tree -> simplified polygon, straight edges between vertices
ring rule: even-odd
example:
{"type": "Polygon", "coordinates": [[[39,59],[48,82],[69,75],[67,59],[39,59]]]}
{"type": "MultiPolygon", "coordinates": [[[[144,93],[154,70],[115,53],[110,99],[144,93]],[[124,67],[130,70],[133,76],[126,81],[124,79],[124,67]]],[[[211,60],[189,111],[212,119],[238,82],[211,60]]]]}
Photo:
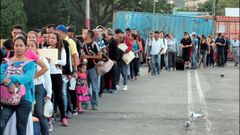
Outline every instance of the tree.
{"type": "MultiPolygon", "coordinates": [[[[90,9],[91,19],[90,17],[91,22],[91,26],[92,28],[96,26],[97,25],[110,26],[112,21],[113,15],[115,11],[123,10],[130,11],[149,12],[153,12],[153,0],[142,0],[142,3],[140,3],[140,0],[130,0],[132,1],[126,0],[90,0],[90,9]]],[[[86,16],[85,7],[86,4],[85,1],[73,0],[69,0],[71,4],[75,12],[79,14],[79,16],[84,17],[86,16]]],[[[159,0],[159,1],[156,5],[156,12],[159,13],[171,13],[173,6],[167,3],[167,0],[159,0]]],[[[67,1],[69,1],[68,0],[64,0],[67,1]]]]}
{"type": "Polygon", "coordinates": [[[16,24],[20,24],[23,28],[26,26],[26,22],[27,20],[26,15],[23,9],[24,6],[22,1],[20,0],[1,0],[1,35],[0,33],[1,38],[8,38],[12,37],[10,35],[11,27],[16,24]]]}

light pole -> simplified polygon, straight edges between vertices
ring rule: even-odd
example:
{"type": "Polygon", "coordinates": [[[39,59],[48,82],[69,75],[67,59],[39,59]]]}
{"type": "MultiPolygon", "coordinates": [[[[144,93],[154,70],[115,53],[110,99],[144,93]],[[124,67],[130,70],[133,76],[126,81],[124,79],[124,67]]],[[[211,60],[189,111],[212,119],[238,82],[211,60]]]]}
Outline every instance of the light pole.
{"type": "Polygon", "coordinates": [[[156,6],[156,2],[158,2],[158,0],[154,0],[153,9],[153,13],[155,13],[156,6]]]}
{"type": "Polygon", "coordinates": [[[213,0],[212,7],[212,15],[215,16],[216,4],[216,0],[213,0]]]}
{"type": "Polygon", "coordinates": [[[86,0],[86,26],[89,30],[90,28],[90,0],[86,0]]]}

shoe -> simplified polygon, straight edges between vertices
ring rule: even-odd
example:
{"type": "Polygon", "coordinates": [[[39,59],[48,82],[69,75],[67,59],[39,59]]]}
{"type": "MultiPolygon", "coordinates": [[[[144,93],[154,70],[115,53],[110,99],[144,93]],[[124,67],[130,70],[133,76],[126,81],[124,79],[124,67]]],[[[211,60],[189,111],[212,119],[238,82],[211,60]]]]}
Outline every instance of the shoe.
{"type": "Polygon", "coordinates": [[[62,121],[62,126],[68,126],[68,122],[67,118],[63,118],[62,121]]]}
{"type": "Polygon", "coordinates": [[[111,95],[112,94],[114,94],[118,93],[118,91],[114,89],[110,90],[111,95]]]}
{"type": "Polygon", "coordinates": [[[124,85],[123,89],[121,90],[126,91],[127,91],[128,88],[127,85],[124,85]]]}
{"type": "Polygon", "coordinates": [[[53,124],[51,119],[48,124],[49,124],[49,132],[52,132],[53,130],[53,124]]]}
{"type": "Polygon", "coordinates": [[[97,106],[95,105],[93,105],[92,108],[92,110],[98,110],[97,106]]]}
{"type": "Polygon", "coordinates": [[[79,108],[77,112],[79,113],[79,114],[84,112],[85,111],[81,108],[79,108]]]}
{"type": "Polygon", "coordinates": [[[74,110],[72,113],[73,116],[76,116],[78,114],[77,110],[74,110]]]}
{"type": "Polygon", "coordinates": [[[116,90],[119,90],[119,85],[116,85],[116,90]]]}

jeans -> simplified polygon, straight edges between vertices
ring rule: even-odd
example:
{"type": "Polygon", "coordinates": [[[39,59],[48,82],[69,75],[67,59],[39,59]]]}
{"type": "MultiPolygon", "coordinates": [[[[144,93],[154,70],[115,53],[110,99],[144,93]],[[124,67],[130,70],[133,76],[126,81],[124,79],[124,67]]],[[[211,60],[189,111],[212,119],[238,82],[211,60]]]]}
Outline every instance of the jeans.
{"type": "Polygon", "coordinates": [[[224,64],[224,47],[218,46],[217,47],[217,66],[223,66],[224,64]]]}
{"type": "Polygon", "coordinates": [[[168,52],[168,69],[172,68],[170,67],[175,68],[176,66],[176,52],[168,52]]]}
{"type": "Polygon", "coordinates": [[[130,65],[130,69],[131,77],[132,78],[138,75],[140,66],[140,62],[139,58],[135,58],[131,61],[130,65]]]}
{"type": "Polygon", "coordinates": [[[202,62],[204,66],[206,66],[206,62],[207,50],[200,50],[199,64],[200,67],[202,62]]]}
{"type": "Polygon", "coordinates": [[[239,47],[233,47],[232,49],[235,63],[235,65],[239,64],[239,47]]]}
{"type": "Polygon", "coordinates": [[[121,59],[117,65],[117,85],[119,85],[120,80],[120,76],[122,73],[123,79],[123,85],[127,85],[127,81],[128,71],[128,65],[122,60],[121,59]]]}
{"type": "Polygon", "coordinates": [[[32,103],[24,99],[22,100],[21,100],[20,104],[16,106],[2,106],[0,110],[0,135],[2,135],[6,126],[8,121],[11,117],[14,112],[15,111],[16,111],[16,115],[17,125],[16,124],[17,131],[17,135],[26,135],[26,131],[28,120],[29,114],[32,108],[32,103]]]}
{"type": "Polygon", "coordinates": [[[198,49],[194,50],[192,57],[192,68],[195,69],[197,68],[198,60],[198,50],[196,50],[198,49]]]}
{"type": "Polygon", "coordinates": [[[44,99],[47,93],[46,92],[45,87],[44,89],[43,84],[39,84],[41,85],[35,85],[35,97],[36,103],[34,109],[34,114],[39,120],[41,132],[42,135],[49,135],[49,130],[48,121],[46,117],[44,115],[44,107],[45,103],[44,99]]]}
{"type": "Polygon", "coordinates": [[[88,82],[90,83],[88,83],[90,90],[89,88],[89,92],[91,96],[91,102],[92,106],[98,106],[98,96],[99,92],[98,81],[98,77],[96,68],[92,68],[92,69],[87,70],[88,78],[88,82]],[[91,88],[90,86],[91,84],[91,88]]]}
{"type": "MultiPolygon", "coordinates": [[[[66,115],[67,113],[68,109],[67,111],[68,103],[68,97],[67,90],[69,85],[69,81],[68,80],[64,80],[63,83],[63,90],[62,88],[63,95],[64,107],[64,111],[66,115]]],[[[66,78],[66,75],[61,76],[64,78],[66,78]]]]}
{"type": "Polygon", "coordinates": [[[152,55],[152,66],[153,72],[152,70],[152,75],[160,74],[160,63],[161,59],[159,54],[155,54],[157,55],[152,55]]]}

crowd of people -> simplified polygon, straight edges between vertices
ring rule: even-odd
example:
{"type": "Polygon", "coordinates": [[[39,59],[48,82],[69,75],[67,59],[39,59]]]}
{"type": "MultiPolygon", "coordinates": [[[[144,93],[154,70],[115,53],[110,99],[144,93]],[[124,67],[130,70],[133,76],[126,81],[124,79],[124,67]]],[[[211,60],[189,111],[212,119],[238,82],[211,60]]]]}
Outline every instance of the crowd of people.
{"type": "Polygon", "coordinates": [[[215,66],[224,66],[227,61],[227,54],[229,49],[234,53],[235,65],[237,66],[239,62],[239,41],[235,37],[232,41],[220,34],[215,40],[210,34],[207,38],[203,35],[197,35],[194,31],[190,36],[186,31],[183,38],[180,42],[175,38],[173,33],[166,34],[162,31],[149,32],[149,37],[145,40],[142,38],[137,30],[128,28],[124,32],[120,29],[113,30],[99,25],[93,30],[83,27],[81,35],[75,35],[73,28],[62,25],[56,26],[52,24],[40,29],[35,29],[25,33],[20,25],[14,25],[11,31],[12,38],[4,41],[1,51],[1,87],[6,87],[11,94],[17,94],[20,85],[24,85],[25,93],[17,105],[5,105],[1,99],[0,120],[0,131],[1,135],[6,130],[6,126],[13,114],[16,113],[15,123],[18,135],[26,135],[27,125],[29,121],[29,114],[39,119],[41,135],[49,135],[49,132],[53,130],[53,124],[60,120],[62,126],[69,126],[68,120],[72,115],[76,115],[84,112],[91,105],[92,110],[98,110],[99,104],[99,98],[104,93],[109,93],[116,94],[119,90],[128,91],[128,80],[136,80],[140,75],[140,68],[142,64],[147,63],[148,67],[148,73],[154,76],[159,75],[162,70],[172,71],[176,70],[178,57],[184,60],[185,69],[196,69],[201,67],[201,63],[204,67],[215,66]],[[108,72],[100,75],[97,68],[103,59],[109,59],[114,63],[108,72]],[[47,57],[41,56],[40,50],[44,51],[44,49],[53,50],[57,50],[57,61],[47,57]],[[50,101],[53,103],[53,115],[49,117],[45,115],[45,103],[50,101]],[[124,55],[130,52],[134,52],[134,57],[129,64],[123,60],[124,55]],[[124,52],[117,47],[121,44],[125,44],[127,48],[124,52]],[[121,86],[121,80],[123,81],[121,86]]]}

